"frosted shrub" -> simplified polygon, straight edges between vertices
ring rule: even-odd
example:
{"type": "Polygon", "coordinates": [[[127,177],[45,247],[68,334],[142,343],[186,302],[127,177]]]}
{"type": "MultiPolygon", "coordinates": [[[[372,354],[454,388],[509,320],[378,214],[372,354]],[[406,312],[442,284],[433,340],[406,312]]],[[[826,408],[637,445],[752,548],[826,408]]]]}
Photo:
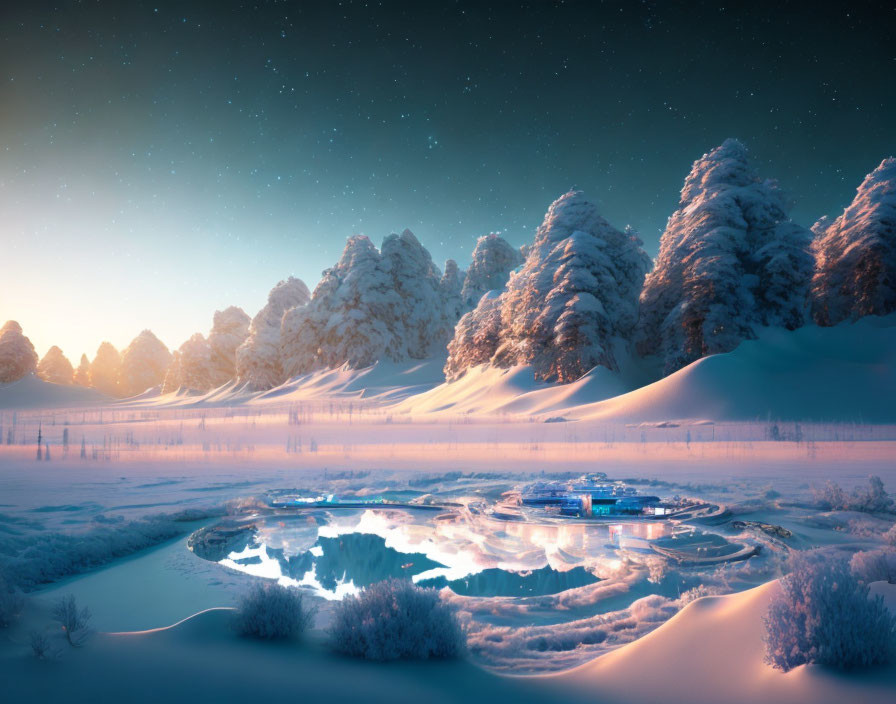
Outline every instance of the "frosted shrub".
{"type": "Polygon", "coordinates": [[[885,581],[896,584],[896,550],[890,549],[857,552],[850,560],[850,569],[855,577],[866,584],[876,581],[885,581]]]}
{"type": "Polygon", "coordinates": [[[67,639],[72,646],[81,646],[89,635],[88,624],[91,614],[88,607],[78,608],[74,595],[66,595],[56,602],[51,612],[53,619],[61,623],[67,639]]]}
{"type": "Polygon", "coordinates": [[[30,634],[30,644],[34,656],[39,659],[53,659],[57,654],[51,643],[50,639],[45,633],[33,630],[30,634]]]}
{"type": "Polygon", "coordinates": [[[273,582],[255,584],[239,603],[235,618],[235,628],[241,635],[267,639],[279,639],[296,637],[302,634],[311,624],[313,617],[313,611],[305,607],[301,593],[297,588],[285,587],[273,582]]]}
{"type": "Polygon", "coordinates": [[[888,545],[896,547],[896,522],[891,528],[883,534],[883,539],[888,545]]]}
{"type": "Polygon", "coordinates": [[[787,671],[802,664],[815,663],[841,669],[871,666],[888,662],[893,656],[896,637],[896,621],[884,605],[881,597],[869,598],[869,588],[851,573],[845,560],[831,558],[815,552],[794,554],[791,558],[791,573],[781,580],[782,592],[773,599],[765,619],[767,652],[766,661],[774,667],[787,671]]]}
{"type": "Polygon", "coordinates": [[[19,615],[23,606],[23,599],[19,593],[10,582],[9,583],[1,572],[0,574],[0,628],[8,627],[19,615]]]}
{"type": "Polygon", "coordinates": [[[870,476],[868,487],[864,489],[856,488],[849,494],[834,482],[828,481],[823,489],[814,491],[816,503],[822,508],[833,510],[849,510],[869,513],[888,512],[893,510],[894,502],[887,492],[879,476],[870,476]]]}
{"type": "Polygon", "coordinates": [[[378,661],[404,659],[450,658],[460,656],[466,648],[465,634],[454,612],[440,600],[437,590],[420,588],[407,581],[392,579],[369,586],[359,595],[346,598],[336,606],[333,625],[330,633],[334,648],[339,652],[378,661]]]}

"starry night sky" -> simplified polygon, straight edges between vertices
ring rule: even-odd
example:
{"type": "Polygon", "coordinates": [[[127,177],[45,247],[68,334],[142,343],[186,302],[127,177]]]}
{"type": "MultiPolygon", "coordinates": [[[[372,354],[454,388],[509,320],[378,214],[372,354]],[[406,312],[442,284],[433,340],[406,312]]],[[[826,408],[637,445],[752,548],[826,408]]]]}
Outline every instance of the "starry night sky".
{"type": "Polygon", "coordinates": [[[210,326],[213,310],[237,303],[253,316],[276,281],[293,273],[313,288],[322,269],[337,261],[347,235],[364,232],[377,244],[389,232],[412,228],[440,266],[450,256],[465,267],[477,236],[499,230],[516,246],[530,241],[550,201],[571,187],[581,187],[615,226],[635,225],[652,255],[692,161],[730,135],[747,143],[763,176],[777,177],[795,201],[794,218],[807,225],[847,204],[864,175],[896,150],[896,11],[893,4],[845,4],[833,10],[793,3],[570,2],[566,3],[232,3],[221,0],[210,3],[25,3],[0,10],[0,212],[2,216],[0,319],[18,318],[40,353],[58,343],[73,361],[106,339],[121,347],[146,326],[172,347],[210,326]]]}

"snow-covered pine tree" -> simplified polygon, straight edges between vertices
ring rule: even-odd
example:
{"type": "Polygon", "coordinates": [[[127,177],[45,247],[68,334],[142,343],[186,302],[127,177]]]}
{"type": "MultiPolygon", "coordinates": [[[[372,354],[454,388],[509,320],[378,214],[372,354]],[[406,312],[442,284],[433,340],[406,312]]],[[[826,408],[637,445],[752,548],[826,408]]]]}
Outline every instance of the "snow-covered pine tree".
{"type": "Polygon", "coordinates": [[[110,396],[121,396],[119,382],[121,363],[121,358],[119,352],[111,343],[104,341],[99,346],[95,357],[90,366],[89,376],[90,386],[110,396]]]}
{"type": "Polygon", "coordinates": [[[462,289],[465,278],[464,272],[460,270],[455,260],[447,259],[445,265],[444,272],[440,281],[440,290],[448,320],[454,323],[458,321],[465,309],[462,299],[462,289]]]}
{"type": "Polygon", "coordinates": [[[250,318],[240,307],[231,306],[222,311],[216,311],[213,318],[213,326],[208,338],[208,342],[211,352],[210,383],[213,388],[226,383],[236,377],[236,349],[247,340],[249,332],[250,318]]]}
{"type": "Polygon", "coordinates": [[[38,357],[30,340],[23,335],[22,329],[18,322],[11,320],[6,322],[0,330],[0,383],[7,383],[16,381],[37,369],[38,357]]]}
{"type": "Polygon", "coordinates": [[[181,386],[182,373],[181,372],[181,357],[180,352],[176,350],[172,354],[171,362],[166,370],[165,376],[162,384],[161,391],[164,395],[178,390],[181,386]]]}
{"type": "Polygon", "coordinates": [[[250,325],[248,339],[237,349],[236,358],[237,374],[240,380],[260,389],[268,389],[281,383],[286,379],[280,357],[281,325],[285,313],[297,307],[305,306],[309,300],[309,292],[303,281],[290,276],[287,280],[279,282],[269,293],[267,303],[253,319],[250,325]]]}
{"type": "Polygon", "coordinates": [[[121,361],[119,383],[119,388],[122,395],[127,397],[142,393],[148,389],[160,385],[164,380],[167,368],[171,360],[171,355],[168,349],[149,329],[141,331],[121,353],[121,361]]]}
{"type": "Polygon", "coordinates": [[[86,387],[90,386],[89,372],[90,366],[90,362],[86,354],[82,354],[78,367],[74,372],[73,383],[79,386],[86,387]]]}
{"type": "Polygon", "coordinates": [[[478,238],[472,257],[472,261],[465,277],[461,297],[466,310],[470,310],[477,305],[484,294],[493,290],[503,291],[511,272],[523,263],[523,255],[495,232],[478,238]]]}
{"type": "Polygon", "coordinates": [[[642,295],[637,348],[644,355],[659,355],[668,374],[705,355],[733,350],[743,339],[752,339],[761,326],[782,326],[792,330],[804,323],[808,304],[808,287],[813,264],[809,250],[811,233],[791,221],[787,214],[789,206],[775,181],[760,180],[748,160],[747,150],[738,140],[730,139],[695,162],[685,181],[678,210],[670,217],[660,243],[660,249],[655,268],[646,278],[642,295]]]}
{"type": "Polygon", "coordinates": [[[460,377],[467,369],[490,362],[500,342],[501,322],[501,292],[494,290],[486,293],[473,310],[462,316],[455,329],[454,338],[448,343],[448,356],[445,367],[446,380],[451,381],[460,377]]]}
{"type": "Polygon", "coordinates": [[[40,361],[37,367],[37,374],[39,378],[51,383],[65,385],[69,385],[73,383],[74,369],[59,347],[54,345],[49,349],[45,355],[40,361]]]}
{"type": "Polygon", "coordinates": [[[390,273],[379,252],[366,236],[359,235],[349,238],[338,263],[324,272],[308,306],[290,311],[284,316],[281,336],[284,370],[289,377],[323,368],[335,368],[347,363],[351,368],[364,368],[395,351],[394,329],[399,317],[401,299],[395,290],[390,273]]]}
{"type": "Polygon", "coordinates": [[[815,321],[821,325],[834,325],[844,320],[855,320],[866,315],[885,315],[896,311],[896,158],[886,158],[873,172],[866,176],[851,204],[834,221],[824,218],[813,227],[817,237],[814,245],[816,268],[812,284],[812,310],[815,321]]]}
{"type": "Polygon", "coordinates": [[[409,359],[425,359],[444,349],[451,337],[457,320],[449,320],[441,293],[440,282],[441,274],[433,262],[429,252],[424,248],[410,230],[405,229],[400,236],[393,234],[386,237],[381,248],[381,256],[392,278],[393,286],[401,300],[398,320],[394,321],[393,336],[394,343],[388,351],[391,359],[398,361],[409,359]]]}
{"type": "Polygon", "coordinates": [[[617,350],[630,342],[637,318],[638,295],[650,262],[636,235],[617,230],[599,215],[595,206],[578,191],[570,191],[552,203],[523,266],[509,281],[501,305],[502,328],[500,334],[501,341],[492,361],[500,367],[531,363],[537,378],[570,382],[597,365],[618,371],[617,350]]]}

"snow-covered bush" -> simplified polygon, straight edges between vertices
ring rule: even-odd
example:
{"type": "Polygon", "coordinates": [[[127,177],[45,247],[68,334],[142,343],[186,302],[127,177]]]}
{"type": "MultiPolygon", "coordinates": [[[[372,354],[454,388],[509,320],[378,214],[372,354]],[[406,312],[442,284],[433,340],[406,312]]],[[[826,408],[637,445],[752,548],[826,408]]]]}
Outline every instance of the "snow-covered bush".
{"type": "Polygon", "coordinates": [[[877,549],[879,550],[863,551],[858,552],[850,559],[850,568],[853,574],[860,580],[866,583],[877,581],[885,581],[896,584],[896,550],[890,549],[877,549]]]}
{"type": "Polygon", "coordinates": [[[23,335],[22,329],[18,322],[10,320],[6,322],[0,330],[0,383],[7,383],[15,381],[36,370],[38,358],[33,346],[29,339],[23,335]]]}
{"type": "Polygon", "coordinates": [[[78,533],[37,532],[20,535],[7,535],[0,533],[0,569],[13,584],[26,591],[71,575],[79,574],[135,552],[185,534],[191,529],[189,522],[202,518],[222,515],[223,509],[214,508],[205,510],[192,509],[179,513],[153,515],[128,522],[122,518],[96,518],[87,530],[78,533]]]}
{"type": "Polygon", "coordinates": [[[857,511],[869,513],[888,512],[893,510],[894,501],[888,494],[879,476],[870,476],[868,487],[864,489],[857,487],[849,494],[833,481],[828,481],[823,488],[814,490],[815,501],[818,506],[826,510],[857,511]]]}
{"type": "Polygon", "coordinates": [[[267,639],[277,639],[297,637],[304,633],[313,621],[313,611],[304,605],[301,591],[297,588],[282,586],[274,582],[255,583],[239,603],[234,619],[234,626],[241,635],[267,639]]]}
{"type": "Polygon", "coordinates": [[[125,396],[133,396],[142,393],[148,389],[162,384],[171,359],[171,354],[166,346],[149,330],[142,330],[121,353],[121,361],[119,381],[119,389],[121,394],[125,396]]]}
{"type": "Polygon", "coordinates": [[[258,389],[268,389],[281,383],[286,379],[281,358],[281,326],[285,313],[294,309],[303,307],[308,303],[310,294],[304,282],[294,277],[290,277],[286,280],[279,282],[269,293],[266,305],[258,312],[251,322],[247,339],[236,350],[236,365],[238,378],[258,389]]]}
{"type": "Polygon", "coordinates": [[[818,552],[793,554],[790,561],[791,572],[781,580],[781,592],[772,599],[765,621],[766,628],[767,662],[777,668],[787,671],[802,664],[815,663],[842,669],[865,667],[890,661],[896,647],[896,618],[888,611],[881,597],[870,598],[868,586],[854,577],[844,559],[830,557],[818,552]]]}
{"type": "Polygon", "coordinates": [[[89,374],[90,386],[111,396],[120,396],[120,388],[119,384],[121,364],[121,358],[119,352],[111,343],[105,341],[100,344],[95,357],[90,366],[89,374]]]}
{"type": "Polygon", "coordinates": [[[0,573],[0,628],[5,628],[11,625],[19,616],[23,607],[24,603],[21,595],[15,586],[7,579],[3,573],[0,573]]]}
{"type": "Polygon", "coordinates": [[[420,588],[408,581],[392,579],[369,586],[358,595],[348,597],[336,605],[330,634],[334,648],[341,653],[373,660],[452,658],[461,655],[465,649],[465,635],[456,615],[449,606],[441,601],[437,590],[420,588]]]}
{"type": "Polygon", "coordinates": [[[74,595],[69,594],[59,599],[54,605],[51,612],[53,619],[61,624],[70,645],[77,646],[82,645],[89,633],[88,626],[91,614],[87,607],[78,608],[74,595]]]}
{"type": "Polygon", "coordinates": [[[224,310],[215,312],[213,318],[213,325],[208,340],[211,354],[210,367],[210,382],[212,387],[218,387],[236,377],[236,351],[247,339],[249,333],[250,317],[240,308],[233,305],[224,310]]]}
{"type": "Polygon", "coordinates": [[[896,158],[886,159],[871,173],[866,176],[851,204],[833,221],[823,217],[813,228],[817,238],[814,244],[816,267],[812,283],[812,310],[815,321],[821,325],[834,325],[844,320],[854,320],[867,315],[885,315],[896,311],[896,158]]]}
{"type": "Polygon", "coordinates": [[[451,358],[445,373],[454,378],[466,369],[480,363],[491,351],[496,306],[500,307],[500,326],[497,345],[489,362],[500,367],[528,364],[533,366],[536,378],[567,382],[575,380],[597,365],[619,370],[619,353],[627,351],[638,317],[638,296],[650,262],[635,233],[618,231],[599,215],[595,206],[586,200],[581,192],[570,191],[551,204],[522,268],[511,276],[497,305],[490,296],[481,298],[475,311],[455,329],[455,338],[449,347],[451,358]],[[486,326],[481,332],[476,327],[480,322],[486,326]]]}
{"type": "Polygon", "coordinates": [[[471,264],[464,279],[461,296],[464,307],[468,310],[474,308],[484,294],[493,290],[503,290],[512,271],[523,263],[523,256],[498,234],[493,233],[479,238],[473,251],[471,264]]]}
{"type": "Polygon", "coordinates": [[[37,367],[37,376],[43,380],[53,384],[69,385],[73,383],[74,369],[69,361],[58,346],[52,346],[40,361],[37,367]]]}
{"type": "Polygon", "coordinates": [[[745,147],[738,140],[730,139],[695,162],[685,181],[678,209],[670,218],[662,236],[654,270],[647,276],[641,296],[641,314],[638,333],[638,351],[643,355],[659,355],[668,374],[704,356],[733,350],[742,340],[755,338],[758,327],[779,326],[792,330],[804,324],[809,303],[808,294],[814,263],[810,252],[811,232],[788,219],[789,204],[775,182],[760,179],[750,164],[745,147]]]}
{"type": "Polygon", "coordinates": [[[169,370],[174,378],[170,379],[166,376],[166,385],[176,383],[176,388],[183,387],[187,389],[198,391],[206,391],[212,388],[212,350],[206,338],[200,333],[195,333],[178,348],[177,365],[169,370]]]}

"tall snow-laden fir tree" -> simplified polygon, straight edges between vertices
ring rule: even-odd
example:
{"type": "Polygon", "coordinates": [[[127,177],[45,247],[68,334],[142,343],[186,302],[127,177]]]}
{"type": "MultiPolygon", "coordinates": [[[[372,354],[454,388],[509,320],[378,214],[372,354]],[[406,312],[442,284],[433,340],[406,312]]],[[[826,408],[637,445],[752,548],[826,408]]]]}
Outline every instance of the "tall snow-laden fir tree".
{"type": "Polygon", "coordinates": [[[810,251],[811,233],[788,218],[789,205],[775,181],[761,180],[750,165],[745,147],[735,139],[730,139],[695,162],[685,181],[678,210],[670,217],[663,235],[655,268],[647,277],[642,295],[637,349],[644,355],[661,355],[665,373],[672,372],[705,355],[731,351],[744,339],[755,338],[758,327],[781,326],[792,330],[805,323],[813,262],[810,251]]]}
{"type": "Polygon", "coordinates": [[[441,273],[433,262],[429,252],[422,246],[412,232],[406,229],[401,235],[392,234],[386,237],[381,248],[381,256],[391,276],[394,288],[401,300],[398,311],[399,316],[394,333],[395,342],[390,355],[393,360],[400,361],[407,359],[425,359],[444,349],[453,332],[457,319],[449,320],[440,288],[441,273]]]}
{"type": "Polygon", "coordinates": [[[100,344],[94,359],[91,363],[89,372],[90,386],[110,396],[121,396],[119,383],[121,363],[121,357],[118,351],[111,343],[105,341],[100,344]]]}
{"type": "Polygon", "coordinates": [[[171,355],[167,347],[149,330],[142,330],[121,353],[121,361],[119,383],[119,391],[125,397],[138,395],[150,388],[161,385],[171,360],[171,355]]]}
{"type": "Polygon", "coordinates": [[[65,385],[70,385],[73,383],[74,369],[69,361],[58,346],[52,346],[40,361],[37,367],[37,374],[39,378],[51,383],[65,385]]]}
{"type": "Polygon", "coordinates": [[[82,354],[79,364],[74,373],[73,383],[79,386],[86,387],[90,387],[90,379],[89,374],[90,366],[90,362],[86,354],[82,354]]]}
{"type": "Polygon", "coordinates": [[[30,340],[23,335],[22,329],[18,322],[11,320],[6,322],[0,330],[0,383],[7,383],[16,381],[37,369],[38,357],[30,340]]]}
{"type": "Polygon", "coordinates": [[[280,347],[281,325],[285,313],[295,308],[305,306],[309,300],[309,292],[305,284],[299,279],[290,276],[287,280],[279,282],[269,293],[267,303],[251,321],[248,338],[237,350],[236,357],[237,374],[240,381],[247,382],[255,388],[264,389],[271,388],[283,382],[286,378],[280,356],[280,347]]]}
{"type": "Polygon", "coordinates": [[[245,341],[249,335],[250,318],[240,307],[232,306],[222,311],[216,311],[213,318],[213,326],[208,338],[211,355],[210,380],[211,387],[217,387],[235,378],[236,374],[236,351],[245,341]]]}
{"type": "Polygon", "coordinates": [[[867,315],[885,315],[896,311],[896,158],[890,157],[864,178],[852,203],[833,221],[824,218],[813,227],[817,237],[814,245],[816,268],[812,284],[812,310],[814,318],[819,325],[834,325],[844,320],[854,320],[867,315]]]}
{"type": "Polygon", "coordinates": [[[493,233],[478,238],[472,257],[472,261],[465,278],[461,296],[466,310],[471,310],[487,292],[494,290],[503,290],[512,271],[523,263],[523,254],[515,249],[498,234],[493,233]]]}
{"type": "Polygon", "coordinates": [[[213,373],[213,366],[212,362],[213,352],[208,340],[200,333],[196,333],[178,348],[178,365],[179,375],[177,379],[177,386],[194,391],[206,391],[214,387],[212,379],[213,373]]]}

